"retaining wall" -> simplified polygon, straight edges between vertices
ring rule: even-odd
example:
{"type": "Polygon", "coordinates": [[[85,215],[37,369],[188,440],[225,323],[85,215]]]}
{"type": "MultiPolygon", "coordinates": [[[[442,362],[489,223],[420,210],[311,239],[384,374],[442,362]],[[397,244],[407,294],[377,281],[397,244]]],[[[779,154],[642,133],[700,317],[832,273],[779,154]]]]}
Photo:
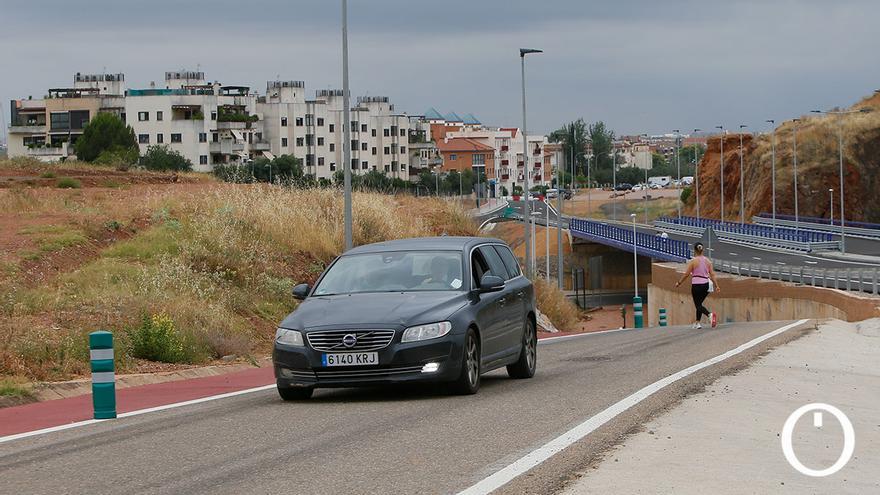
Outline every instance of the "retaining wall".
{"type": "MultiPolygon", "coordinates": [[[[736,321],[787,320],[806,318],[835,318],[852,322],[880,316],[880,299],[866,294],[840,290],[796,285],[790,283],[738,276],[716,272],[716,276],[723,291],[711,294],[704,304],[709,310],[718,313],[719,322],[736,321]]],[[[652,282],[648,287],[648,319],[650,326],[658,326],[660,307],[666,308],[668,325],[682,325],[692,323],[695,315],[690,290],[690,280],[683,283],[681,287],[675,289],[675,282],[684,274],[684,265],[672,263],[653,263],[652,268],[652,282]]]]}

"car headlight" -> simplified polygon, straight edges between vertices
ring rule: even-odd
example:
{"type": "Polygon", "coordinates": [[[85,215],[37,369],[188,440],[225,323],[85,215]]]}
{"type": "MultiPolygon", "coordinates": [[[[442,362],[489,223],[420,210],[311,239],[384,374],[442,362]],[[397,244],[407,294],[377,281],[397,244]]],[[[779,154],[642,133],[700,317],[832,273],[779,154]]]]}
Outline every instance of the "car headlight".
{"type": "Polygon", "coordinates": [[[275,337],[275,341],[278,343],[291,346],[297,346],[301,347],[304,346],[304,342],[302,333],[298,331],[282,328],[277,328],[275,337]]]}
{"type": "Polygon", "coordinates": [[[411,342],[432,339],[441,337],[449,333],[452,327],[451,323],[444,321],[445,322],[440,322],[416,326],[405,329],[402,337],[401,342],[411,342]]]}

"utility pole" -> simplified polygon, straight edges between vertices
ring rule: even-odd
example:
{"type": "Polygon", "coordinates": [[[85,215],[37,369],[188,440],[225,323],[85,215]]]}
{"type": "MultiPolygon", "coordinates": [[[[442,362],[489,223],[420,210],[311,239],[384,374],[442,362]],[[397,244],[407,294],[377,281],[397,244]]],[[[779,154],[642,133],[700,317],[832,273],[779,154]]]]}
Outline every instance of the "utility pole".
{"type": "Polygon", "coordinates": [[[616,185],[617,187],[616,178],[616,154],[612,141],[612,149],[611,151],[613,162],[612,162],[613,180],[612,196],[613,202],[613,214],[612,216],[614,221],[617,221],[617,205],[616,207],[617,199],[617,194],[616,185]]]}
{"type": "Polygon", "coordinates": [[[563,211],[563,203],[562,174],[563,168],[562,163],[558,163],[557,170],[557,183],[561,185],[556,189],[558,189],[557,204],[558,204],[557,217],[557,284],[559,289],[563,290],[563,257],[562,234],[561,224],[563,211]]]}
{"type": "Polygon", "coordinates": [[[740,159],[740,194],[741,198],[740,205],[741,221],[741,225],[744,225],[744,186],[743,163],[743,129],[747,127],[746,125],[739,125],[740,133],[740,147],[739,151],[740,159]]]}
{"type": "MultiPolygon", "coordinates": [[[[695,153],[695,158],[694,179],[696,199],[696,216],[698,220],[700,217],[700,208],[699,177],[699,169],[700,159],[699,154],[700,146],[696,144],[695,153]]],[[[702,131],[698,127],[693,130],[695,134],[702,131]]]]}
{"type": "Polygon", "coordinates": [[[776,142],[775,132],[776,134],[775,122],[772,118],[765,121],[773,126],[771,141],[771,176],[772,198],[772,224],[774,231],[776,228],[776,158],[775,154],[776,142]]]}
{"type": "Polygon", "coordinates": [[[800,119],[792,119],[793,125],[793,176],[794,198],[795,224],[795,230],[799,231],[799,219],[798,196],[798,185],[797,162],[797,126],[800,119]]]}
{"type": "Polygon", "coordinates": [[[344,136],[343,140],[344,180],[344,250],[350,250],[353,246],[351,172],[351,158],[350,97],[348,67],[348,44],[347,21],[347,0],[342,0],[342,16],[343,84],[343,122],[344,136]]]}
{"type": "MultiPolygon", "coordinates": [[[[531,251],[532,239],[529,230],[528,222],[530,218],[529,189],[530,176],[529,165],[526,103],[524,59],[526,54],[535,53],[541,53],[543,50],[519,48],[521,60],[521,86],[522,90],[523,136],[524,193],[525,200],[523,210],[524,214],[525,240],[525,250],[527,259],[531,251]]],[[[530,278],[533,274],[531,263],[527,263],[527,270],[526,275],[530,278]]]]}
{"type": "Polygon", "coordinates": [[[716,126],[716,129],[719,129],[721,133],[720,136],[720,218],[722,225],[724,222],[724,150],[723,146],[724,142],[724,131],[723,126],[716,126]]]}

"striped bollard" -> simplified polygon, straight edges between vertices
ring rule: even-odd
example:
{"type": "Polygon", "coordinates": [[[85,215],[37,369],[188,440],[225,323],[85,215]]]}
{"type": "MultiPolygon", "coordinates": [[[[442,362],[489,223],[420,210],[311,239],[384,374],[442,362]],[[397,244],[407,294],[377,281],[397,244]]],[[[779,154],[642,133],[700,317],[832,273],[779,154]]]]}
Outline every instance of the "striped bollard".
{"type": "Polygon", "coordinates": [[[642,300],[640,296],[635,296],[633,299],[634,323],[634,328],[643,328],[643,319],[642,304],[642,300]]]}
{"type": "Polygon", "coordinates": [[[90,357],[91,364],[94,419],[112,419],[117,417],[116,408],[114,362],[113,339],[112,333],[105,331],[97,331],[89,334],[90,357]]]}
{"type": "Polygon", "coordinates": [[[659,311],[659,326],[663,327],[667,326],[667,318],[666,309],[664,308],[660,308],[659,311]]]}

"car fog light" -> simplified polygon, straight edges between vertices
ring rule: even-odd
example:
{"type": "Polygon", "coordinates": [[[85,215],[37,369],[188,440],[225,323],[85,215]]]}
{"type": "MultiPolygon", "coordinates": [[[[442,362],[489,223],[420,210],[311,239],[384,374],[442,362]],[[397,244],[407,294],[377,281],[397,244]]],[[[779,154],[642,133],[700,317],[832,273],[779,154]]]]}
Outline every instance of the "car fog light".
{"type": "Polygon", "coordinates": [[[432,373],[438,371],[439,367],[439,363],[433,362],[424,365],[421,371],[423,373],[432,373]]]}

